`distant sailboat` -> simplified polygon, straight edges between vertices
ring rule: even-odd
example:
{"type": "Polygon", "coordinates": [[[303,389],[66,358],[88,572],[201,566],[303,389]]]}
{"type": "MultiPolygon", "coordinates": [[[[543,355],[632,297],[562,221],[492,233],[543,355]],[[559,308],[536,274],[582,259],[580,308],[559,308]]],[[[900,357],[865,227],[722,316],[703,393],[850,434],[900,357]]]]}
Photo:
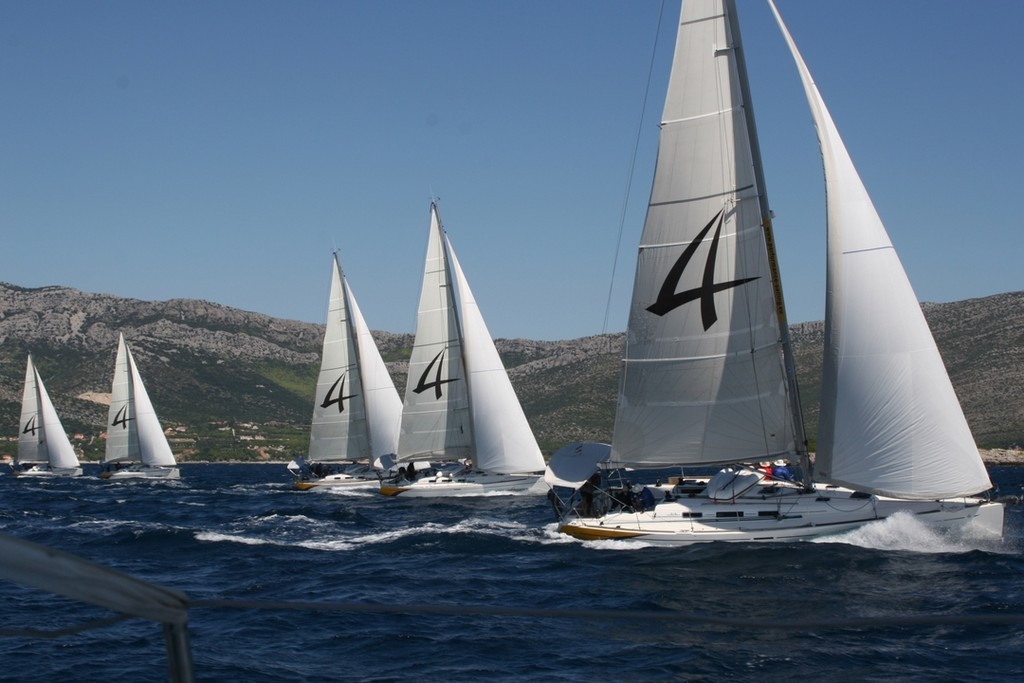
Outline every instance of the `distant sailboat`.
{"type": "Polygon", "coordinates": [[[326,327],[312,421],[308,458],[293,460],[287,468],[298,477],[296,488],[380,486],[379,470],[387,470],[397,449],[402,406],[402,402],[335,255],[332,261],[332,280],[326,327]]]}
{"type": "Polygon", "coordinates": [[[579,486],[578,498],[554,501],[562,517],[561,531],[582,539],[633,538],[656,544],[681,545],[707,541],[788,541],[839,533],[905,510],[935,527],[952,528],[972,523],[1000,535],[1004,506],[980,496],[992,486],[925,320],[902,267],[800,55],[775,11],[803,80],[820,141],[825,170],[828,222],[826,337],[817,456],[813,476],[805,446],[800,405],[744,61],[733,0],[686,0],[683,4],[660,137],[658,161],[639,253],[612,447],[568,447],[552,458],[547,478],[553,486],[579,486]],[[623,468],[705,467],[727,465],[711,478],[680,476],[644,487],[624,482],[623,468]],[[583,482],[588,470],[579,464],[587,456],[602,460],[610,474],[583,482]],[[799,460],[805,480],[793,482],[779,465],[799,460]]]}
{"type": "Polygon", "coordinates": [[[544,493],[540,478],[545,462],[454,252],[443,229],[436,204],[431,204],[431,222],[414,346],[411,354],[398,449],[398,461],[407,465],[401,468],[406,477],[381,485],[383,495],[434,496],[479,495],[495,492],[512,493],[544,493]]]}
{"type": "Polygon", "coordinates": [[[30,355],[27,362],[21,414],[18,453],[13,469],[14,475],[26,477],[79,476],[83,473],[78,458],[67,436],[30,355]]]}
{"type": "Polygon", "coordinates": [[[122,334],[119,338],[112,389],[112,398],[108,414],[106,452],[102,462],[101,477],[107,479],[145,478],[150,479],[178,479],[180,474],[177,464],[146,391],[134,360],[122,334]]]}

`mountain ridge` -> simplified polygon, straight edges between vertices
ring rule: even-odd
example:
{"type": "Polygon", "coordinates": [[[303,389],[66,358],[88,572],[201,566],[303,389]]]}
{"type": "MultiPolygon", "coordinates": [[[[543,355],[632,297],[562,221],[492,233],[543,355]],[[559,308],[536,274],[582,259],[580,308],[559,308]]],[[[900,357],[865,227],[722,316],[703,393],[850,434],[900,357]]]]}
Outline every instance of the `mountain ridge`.
{"type": "MultiPolygon", "coordinates": [[[[26,353],[31,352],[68,431],[82,435],[78,448],[95,458],[107,415],[101,398],[109,392],[118,333],[126,335],[163,425],[182,434],[172,446],[185,457],[292,457],[305,451],[324,326],[245,311],[202,300],[178,299],[156,302],[83,292],[62,286],[28,288],[0,282],[0,436],[16,440],[26,353]]],[[[1024,292],[1012,292],[957,302],[921,304],[980,447],[1005,448],[1024,443],[1024,292]]],[[[572,440],[610,440],[624,332],[553,341],[501,338],[495,342],[544,453],[572,440]]],[[[823,323],[815,321],[790,325],[809,435],[816,433],[823,323]]],[[[400,394],[404,392],[406,370],[413,334],[374,331],[375,338],[400,394]]]]}

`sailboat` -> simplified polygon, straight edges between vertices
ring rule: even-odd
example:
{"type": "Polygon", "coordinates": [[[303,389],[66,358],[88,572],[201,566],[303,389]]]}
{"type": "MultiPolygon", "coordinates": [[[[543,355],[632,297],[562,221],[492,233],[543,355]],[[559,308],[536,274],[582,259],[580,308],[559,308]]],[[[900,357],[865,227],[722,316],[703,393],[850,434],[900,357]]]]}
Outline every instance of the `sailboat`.
{"type": "Polygon", "coordinates": [[[397,449],[402,406],[402,402],[353,295],[335,253],[332,262],[332,277],[327,320],[312,420],[308,458],[296,458],[287,467],[297,478],[295,486],[301,490],[323,487],[377,487],[380,483],[379,473],[387,470],[397,449]]]}
{"type": "Polygon", "coordinates": [[[177,464],[145,388],[130,350],[122,333],[119,337],[112,388],[112,398],[108,414],[106,448],[100,476],[105,479],[180,479],[180,473],[177,464]]]}
{"type": "Polygon", "coordinates": [[[401,463],[398,480],[381,484],[381,493],[388,496],[427,497],[513,493],[543,494],[546,488],[541,478],[546,464],[506,372],[455,253],[442,226],[437,205],[432,202],[428,244],[414,344],[411,354],[396,462],[401,463]]]}
{"type": "Polygon", "coordinates": [[[27,363],[21,413],[18,453],[13,469],[14,476],[46,477],[55,476],[81,476],[83,472],[76,454],[65,432],[41,378],[29,353],[27,363]]]}
{"type": "Polygon", "coordinates": [[[708,541],[793,541],[841,533],[903,511],[943,530],[971,525],[1000,536],[1004,507],[984,495],[992,486],[913,290],[811,77],[776,9],[771,5],[799,68],[816,127],[825,168],[828,225],[826,325],[819,434],[813,467],[808,454],[743,53],[734,0],[684,0],[661,128],[655,175],[637,263],[611,447],[570,445],[553,456],[545,479],[552,485],[577,489],[570,499],[554,498],[562,532],[581,539],[637,539],[657,545],[684,545],[708,541]],[[641,486],[639,469],[660,469],[663,479],[641,486]],[[798,462],[803,478],[794,481],[786,466],[798,462]]]}

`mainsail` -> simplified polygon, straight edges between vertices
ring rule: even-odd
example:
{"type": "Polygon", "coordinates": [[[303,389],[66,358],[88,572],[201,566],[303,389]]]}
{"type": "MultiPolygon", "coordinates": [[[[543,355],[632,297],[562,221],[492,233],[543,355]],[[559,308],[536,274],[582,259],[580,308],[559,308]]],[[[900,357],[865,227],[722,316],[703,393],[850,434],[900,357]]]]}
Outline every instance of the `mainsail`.
{"type": "Polygon", "coordinates": [[[372,459],[396,451],[401,407],[401,401],[335,255],[332,261],[332,280],[320,373],[318,378],[309,449],[309,460],[318,462],[348,461],[366,458],[372,459]]]}
{"type": "Polygon", "coordinates": [[[107,442],[103,463],[138,461],[149,467],[173,467],[176,462],[146,391],[131,353],[122,334],[119,339],[107,426],[107,442]]]}
{"type": "Polygon", "coordinates": [[[409,363],[408,380],[402,416],[398,451],[399,459],[405,461],[432,457],[468,458],[473,456],[472,422],[469,410],[469,391],[463,363],[463,342],[446,246],[446,241],[436,205],[432,203],[429,238],[417,318],[416,335],[409,363]]]}
{"type": "Polygon", "coordinates": [[[788,347],[775,266],[769,253],[770,226],[745,80],[738,30],[721,0],[685,1],[662,120],[655,176],[638,256],[612,447],[612,462],[642,466],[677,464],[712,464],[795,455],[802,431],[794,380],[786,374],[788,347]]]}
{"type": "Polygon", "coordinates": [[[818,479],[879,494],[923,500],[970,495],[989,489],[991,484],[929,328],[902,265],[815,84],[774,3],[770,3],[800,73],[817,132],[825,173],[828,230],[825,346],[817,454],[815,474],[818,479]]]}

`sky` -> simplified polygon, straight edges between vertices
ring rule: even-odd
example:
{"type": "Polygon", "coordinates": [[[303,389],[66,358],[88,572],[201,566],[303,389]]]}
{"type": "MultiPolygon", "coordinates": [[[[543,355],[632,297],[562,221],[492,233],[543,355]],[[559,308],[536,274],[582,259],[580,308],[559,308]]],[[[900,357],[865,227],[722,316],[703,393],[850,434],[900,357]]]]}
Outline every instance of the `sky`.
{"type": "MultiPolygon", "coordinates": [[[[195,298],[279,317],[322,324],[325,316],[334,249],[371,329],[413,332],[433,196],[438,198],[443,221],[493,337],[556,340],[624,330],[678,14],[678,3],[658,0],[359,0],[184,0],[177,2],[18,0],[0,3],[0,280],[24,287],[56,285],[147,300],[195,298]]],[[[1019,38],[1024,1],[864,0],[853,2],[777,1],[922,301],[944,302],[1024,289],[1024,242],[1019,205],[1024,166],[1024,55],[1019,38]]],[[[737,0],[790,322],[820,320],[824,310],[824,203],[820,156],[796,70],[764,1],[737,0]]]]}

